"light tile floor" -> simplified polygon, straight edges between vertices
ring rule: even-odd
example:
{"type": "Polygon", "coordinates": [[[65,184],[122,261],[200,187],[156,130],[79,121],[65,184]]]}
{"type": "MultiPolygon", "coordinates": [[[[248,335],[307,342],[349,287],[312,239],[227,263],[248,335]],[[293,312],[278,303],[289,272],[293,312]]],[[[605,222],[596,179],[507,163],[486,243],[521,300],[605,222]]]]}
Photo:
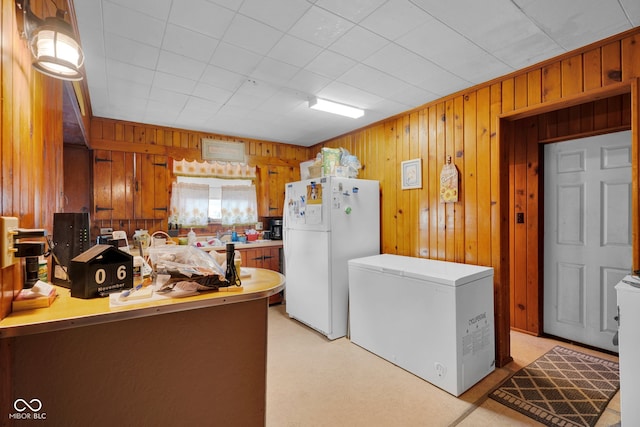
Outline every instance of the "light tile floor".
{"type": "MultiPolygon", "coordinates": [[[[351,427],[360,426],[374,427],[383,426],[462,426],[466,427],[487,426],[528,426],[540,424],[488,398],[487,394],[511,374],[530,363],[557,344],[617,361],[617,357],[557,341],[516,332],[511,333],[511,353],[514,361],[505,367],[498,369],[457,398],[343,338],[332,341],[311,329],[287,316],[284,305],[269,307],[267,390],[267,427],[347,426],[351,427]]],[[[597,427],[620,425],[619,395],[616,395],[598,422],[597,427]]]]}

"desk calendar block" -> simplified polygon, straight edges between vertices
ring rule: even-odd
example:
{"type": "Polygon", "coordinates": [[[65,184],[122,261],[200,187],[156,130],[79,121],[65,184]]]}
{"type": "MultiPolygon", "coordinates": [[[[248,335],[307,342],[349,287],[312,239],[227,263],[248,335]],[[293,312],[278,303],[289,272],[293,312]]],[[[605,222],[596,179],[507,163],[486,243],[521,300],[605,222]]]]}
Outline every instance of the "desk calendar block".
{"type": "Polygon", "coordinates": [[[106,296],[110,293],[133,287],[133,256],[110,245],[96,245],[72,259],[69,268],[69,276],[71,283],[71,296],[85,299],[106,296]]]}

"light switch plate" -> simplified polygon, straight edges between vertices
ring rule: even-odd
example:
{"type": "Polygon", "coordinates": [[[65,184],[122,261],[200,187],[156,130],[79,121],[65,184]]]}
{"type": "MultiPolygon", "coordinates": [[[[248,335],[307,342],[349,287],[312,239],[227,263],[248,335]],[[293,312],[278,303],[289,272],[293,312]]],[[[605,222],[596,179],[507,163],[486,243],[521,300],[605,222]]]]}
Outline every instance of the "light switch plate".
{"type": "Polygon", "coordinates": [[[0,217],[0,268],[5,268],[15,263],[17,259],[13,256],[16,251],[14,247],[14,237],[15,231],[18,227],[18,218],[14,217],[0,217]]]}

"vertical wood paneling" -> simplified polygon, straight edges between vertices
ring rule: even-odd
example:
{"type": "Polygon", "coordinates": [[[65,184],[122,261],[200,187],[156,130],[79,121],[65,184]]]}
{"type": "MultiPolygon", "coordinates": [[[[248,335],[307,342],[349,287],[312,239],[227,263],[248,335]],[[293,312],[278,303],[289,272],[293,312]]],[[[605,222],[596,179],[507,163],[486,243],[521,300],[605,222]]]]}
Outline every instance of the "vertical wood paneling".
{"type": "MultiPolygon", "coordinates": [[[[494,175],[491,171],[492,163],[492,132],[496,132],[495,118],[501,111],[501,101],[502,96],[500,84],[495,84],[490,88],[486,87],[478,90],[476,107],[477,129],[476,133],[477,141],[477,149],[476,166],[478,177],[478,202],[477,207],[478,229],[478,253],[477,264],[485,266],[492,266],[492,207],[493,203],[492,190],[494,175]]],[[[468,162],[473,160],[469,157],[468,162]]]]}
{"type": "Polygon", "coordinates": [[[452,162],[458,170],[459,174],[459,202],[452,205],[454,212],[453,218],[454,222],[452,225],[455,231],[456,235],[454,240],[455,244],[453,259],[456,262],[464,262],[465,258],[465,241],[466,227],[456,227],[456,224],[464,224],[465,216],[465,192],[467,183],[463,178],[465,175],[465,167],[464,162],[465,158],[464,145],[464,99],[461,95],[454,99],[453,123],[454,135],[454,148],[452,154],[452,162]]]}
{"type": "Polygon", "coordinates": [[[570,57],[561,61],[562,86],[562,96],[565,97],[579,93],[583,91],[582,55],[575,55],[577,56],[570,57]]]}
{"type": "Polygon", "coordinates": [[[541,289],[541,277],[542,265],[539,256],[540,252],[539,247],[541,224],[542,207],[539,200],[540,190],[539,186],[540,180],[539,174],[540,168],[540,146],[538,142],[538,135],[537,122],[534,117],[530,122],[525,124],[527,128],[526,145],[527,172],[526,181],[526,245],[527,249],[526,258],[526,308],[526,323],[523,330],[535,332],[541,332],[540,325],[541,305],[539,296],[541,289]]]}
{"type": "Polygon", "coordinates": [[[618,83],[622,81],[621,45],[620,40],[603,45],[601,48],[602,54],[602,62],[601,77],[603,86],[618,83]]]}
{"type": "MultiPolygon", "coordinates": [[[[463,114],[465,118],[463,134],[464,141],[463,154],[464,175],[461,178],[464,191],[462,191],[464,207],[464,213],[463,217],[465,230],[464,239],[464,253],[461,259],[469,263],[476,264],[478,263],[478,182],[478,140],[481,133],[477,132],[479,116],[476,103],[479,95],[476,91],[464,96],[464,110],[463,114]]],[[[485,97],[488,92],[485,89],[485,97]]]]}

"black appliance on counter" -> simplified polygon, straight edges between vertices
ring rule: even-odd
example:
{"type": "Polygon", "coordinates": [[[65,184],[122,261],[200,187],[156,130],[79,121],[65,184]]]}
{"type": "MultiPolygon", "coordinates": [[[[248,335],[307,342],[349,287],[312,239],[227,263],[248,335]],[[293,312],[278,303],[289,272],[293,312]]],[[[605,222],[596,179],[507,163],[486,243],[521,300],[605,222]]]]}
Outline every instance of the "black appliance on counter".
{"type": "Polygon", "coordinates": [[[71,283],[68,272],[71,260],[91,247],[89,213],[54,213],[53,227],[52,274],[51,281],[57,285],[69,288],[71,287],[71,283]]]}
{"type": "Polygon", "coordinates": [[[282,220],[283,219],[280,218],[276,219],[272,219],[271,222],[270,239],[273,240],[282,240],[283,230],[283,225],[282,220]]]}

